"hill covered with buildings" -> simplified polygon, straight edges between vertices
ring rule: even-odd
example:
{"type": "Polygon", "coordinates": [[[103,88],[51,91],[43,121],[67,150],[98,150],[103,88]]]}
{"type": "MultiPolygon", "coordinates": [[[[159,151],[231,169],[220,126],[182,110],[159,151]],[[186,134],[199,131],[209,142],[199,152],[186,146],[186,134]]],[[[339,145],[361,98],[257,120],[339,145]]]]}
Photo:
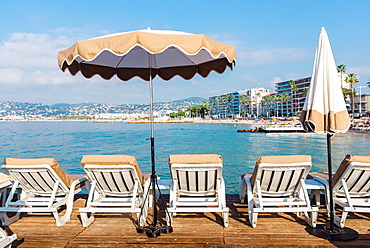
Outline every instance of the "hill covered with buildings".
{"type": "MultiPolygon", "coordinates": [[[[113,104],[93,103],[87,102],[75,104],[61,103],[51,105],[47,105],[39,103],[20,102],[4,101],[0,101],[0,120],[13,120],[36,119],[58,119],[79,118],[83,119],[86,118],[94,118],[99,115],[104,114],[125,114],[130,115],[141,114],[144,116],[149,113],[149,104],[127,104],[117,105],[113,104]]],[[[191,106],[202,104],[207,99],[196,97],[193,97],[185,99],[169,102],[158,102],[153,104],[154,111],[158,112],[163,111],[176,111],[186,109],[191,106]]]]}

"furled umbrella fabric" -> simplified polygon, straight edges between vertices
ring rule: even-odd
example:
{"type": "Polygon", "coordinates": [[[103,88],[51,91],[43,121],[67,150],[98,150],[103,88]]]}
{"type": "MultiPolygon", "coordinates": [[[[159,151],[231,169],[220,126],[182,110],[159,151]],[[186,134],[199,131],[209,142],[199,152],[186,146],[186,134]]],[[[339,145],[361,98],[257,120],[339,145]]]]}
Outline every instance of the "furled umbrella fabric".
{"type": "Polygon", "coordinates": [[[350,121],[344,100],[334,58],[327,33],[324,28],[322,28],[317,46],[310,86],[309,90],[301,115],[300,120],[305,130],[309,132],[324,133],[343,133],[349,130],[350,121]]]}

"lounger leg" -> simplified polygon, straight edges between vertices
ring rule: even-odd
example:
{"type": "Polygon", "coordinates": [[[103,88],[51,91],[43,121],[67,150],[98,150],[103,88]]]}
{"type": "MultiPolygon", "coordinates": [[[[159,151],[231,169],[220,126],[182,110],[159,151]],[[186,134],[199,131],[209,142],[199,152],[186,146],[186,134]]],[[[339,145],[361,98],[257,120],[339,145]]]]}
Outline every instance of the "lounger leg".
{"type": "Polygon", "coordinates": [[[146,210],[144,210],[141,212],[136,214],[138,221],[138,226],[141,227],[145,225],[147,217],[147,214],[146,210]]]}
{"type": "Polygon", "coordinates": [[[239,196],[241,203],[244,203],[245,201],[245,195],[247,190],[247,186],[243,179],[243,177],[240,177],[239,180],[239,196]]]}
{"type": "MultiPolygon", "coordinates": [[[[88,213],[87,212],[80,212],[81,222],[82,222],[82,226],[85,227],[89,226],[94,220],[94,213],[90,213],[90,217],[88,217],[88,213]]],[[[81,211],[81,209],[79,210],[81,211]]]]}
{"type": "Polygon", "coordinates": [[[223,215],[224,227],[228,227],[228,224],[229,212],[227,207],[226,210],[225,208],[222,214],[223,215]]]}
{"type": "Polygon", "coordinates": [[[253,207],[253,203],[251,200],[248,204],[248,211],[249,221],[253,229],[254,228],[255,228],[257,223],[258,213],[254,212],[253,207]]]}
{"type": "Polygon", "coordinates": [[[167,225],[172,225],[172,220],[174,215],[173,212],[168,212],[168,214],[166,214],[166,219],[167,225]]]}
{"type": "Polygon", "coordinates": [[[138,224],[140,228],[141,227],[144,226],[146,222],[148,213],[148,201],[145,201],[143,205],[142,206],[141,211],[137,213],[138,224]]]}
{"type": "Polygon", "coordinates": [[[17,238],[16,234],[15,234],[8,236],[3,229],[0,228],[0,247],[9,248],[11,248],[12,244],[13,241],[17,239],[17,238]]]}
{"type": "Polygon", "coordinates": [[[317,211],[314,211],[310,212],[306,212],[304,213],[305,219],[305,220],[311,227],[315,228],[317,223],[318,212],[317,211]]]}
{"type": "Polygon", "coordinates": [[[6,212],[1,212],[0,214],[0,218],[3,226],[7,226],[13,223],[18,220],[19,220],[20,216],[20,213],[16,213],[14,216],[10,217],[8,216],[6,212]]]}
{"type": "Polygon", "coordinates": [[[346,219],[348,214],[348,212],[343,210],[341,219],[339,216],[338,217],[334,211],[334,221],[335,225],[339,226],[340,228],[344,228],[346,219]]]}

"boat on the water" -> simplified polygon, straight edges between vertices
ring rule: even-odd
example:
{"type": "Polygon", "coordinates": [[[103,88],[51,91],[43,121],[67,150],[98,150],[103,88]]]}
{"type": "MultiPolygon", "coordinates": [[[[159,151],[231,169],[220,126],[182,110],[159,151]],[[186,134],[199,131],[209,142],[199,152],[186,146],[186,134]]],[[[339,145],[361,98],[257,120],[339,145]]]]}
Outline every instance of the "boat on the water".
{"type": "Polygon", "coordinates": [[[262,128],[262,132],[271,133],[280,133],[301,132],[305,132],[304,128],[303,127],[300,123],[280,123],[278,124],[264,125],[262,128]]]}

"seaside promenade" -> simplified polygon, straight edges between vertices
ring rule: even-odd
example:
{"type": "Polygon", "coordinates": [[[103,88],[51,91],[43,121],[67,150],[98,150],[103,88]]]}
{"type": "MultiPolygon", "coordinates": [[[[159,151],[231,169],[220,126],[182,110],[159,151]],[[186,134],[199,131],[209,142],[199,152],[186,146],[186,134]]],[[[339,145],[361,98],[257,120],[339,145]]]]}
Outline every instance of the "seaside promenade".
{"type": "MultiPolygon", "coordinates": [[[[370,214],[356,214],[350,213],[346,222],[346,226],[359,232],[358,239],[350,241],[328,241],[311,235],[304,229],[308,226],[302,217],[297,217],[295,213],[285,213],[259,214],[258,223],[256,228],[251,227],[248,220],[247,205],[239,203],[238,194],[227,194],[227,205],[230,209],[229,218],[229,227],[225,228],[222,225],[222,217],[217,213],[180,214],[173,219],[173,232],[169,234],[163,234],[156,238],[149,238],[144,234],[137,233],[135,223],[136,217],[129,214],[97,214],[94,222],[87,228],[82,227],[78,209],[84,206],[87,195],[83,194],[78,194],[75,199],[71,220],[61,227],[56,227],[54,218],[50,215],[37,214],[25,216],[5,229],[9,234],[16,233],[18,238],[13,244],[13,247],[142,247],[299,247],[370,247],[370,214]]],[[[321,205],[317,224],[323,224],[327,219],[325,206],[321,205]]],[[[159,202],[159,222],[164,223],[163,202],[159,202]]],[[[168,195],[164,195],[164,200],[168,202],[168,195]]]]}

